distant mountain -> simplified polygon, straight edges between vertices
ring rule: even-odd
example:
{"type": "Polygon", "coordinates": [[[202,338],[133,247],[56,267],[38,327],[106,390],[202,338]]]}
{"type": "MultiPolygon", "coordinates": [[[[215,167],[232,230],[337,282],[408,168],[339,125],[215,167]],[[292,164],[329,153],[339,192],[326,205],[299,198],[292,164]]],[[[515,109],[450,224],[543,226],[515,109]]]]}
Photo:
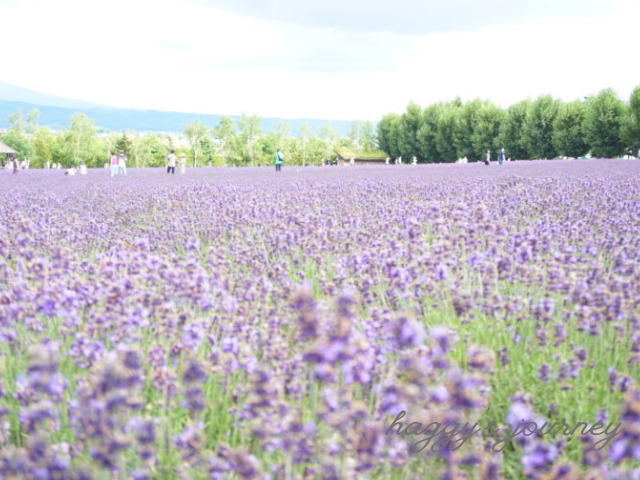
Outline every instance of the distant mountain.
{"type": "Polygon", "coordinates": [[[0,81],[0,101],[10,101],[36,105],[58,107],[72,109],[97,108],[110,108],[104,105],[47,94],[0,81]]]}
{"type": "MultiPolygon", "coordinates": [[[[151,132],[182,132],[188,123],[198,119],[210,127],[216,126],[223,115],[127,109],[118,108],[50,95],[2,82],[0,82],[0,129],[8,127],[8,116],[20,110],[25,114],[36,108],[40,113],[39,124],[54,129],[63,129],[68,127],[70,118],[76,113],[84,113],[94,121],[99,129],[120,132],[128,131],[151,132]]],[[[308,124],[313,132],[319,133],[321,128],[330,122],[332,129],[341,136],[346,136],[351,126],[352,121],[312,119],[287,119],[262,117],[261,122],[262,131],[267,132],[279,122],[286,122],[291,128],[291,134],[296,135],[303,124],[308,124]]],[[[229,116],[235,120],[239,120],[241,116],[229,116]]]]}

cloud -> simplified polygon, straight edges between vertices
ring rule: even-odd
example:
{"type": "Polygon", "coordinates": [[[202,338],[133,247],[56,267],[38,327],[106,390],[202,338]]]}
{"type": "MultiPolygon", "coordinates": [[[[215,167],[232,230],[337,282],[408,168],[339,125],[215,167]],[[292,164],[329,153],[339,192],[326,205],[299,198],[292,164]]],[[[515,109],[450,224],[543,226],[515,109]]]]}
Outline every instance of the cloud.
{"type": "Polygon", "coordinates": [[[523,8],[508,22],[509,5],[502,0],[485,0],[481,16],[477,6],[452,0],[441,6],[423,6],[408,0],[398,0],[393,7],[360,0],[313,2],[301,1],[301,7],[286,0],[246,3],[223,10],[224,0],[112,0],[108,3],[79,0],[21,0],[9,8],[5,0],[0,0],[0,18],[12,19],[4,27],[5,37],[21,39],[3,52],[3,61],[13,68],[0,71],[0,80],[51,94],[121,107],[225,114],[254,113],[265,116],[377,120],[385,113],[403,111],[411,99],[423,105],[461,97],[465,100],[484,98],[504,106],[546,93],[567,100],[597,93],[603,87],[613,87],[625,100],[640,77],[640,65],[634,59],[640,3],[636,0],[617,0],[605,15],[593,16],[606,2],[585,1],[580,17],[564,18],[559,13],[569,11],[570,0],[557,0],[557,9],[547,0],[539,0],[540,10],[518,24],[532,0],[514,1],[523,8]],[[475,15],[503,25],[465,30],[464,25],[483,23],[475,15]],[[441,33],[424,34],[429,23],[441,33]],[[24,36],[23,26],[27,24],[35,34],[24,36]],[[507,9],[493,18],[500,5],[507,9]]]}
{"type": "Polygon", "coordinates": [[[156,49],[165,50],[169,50],[182,52],[190,50],[190,47],[180,44],[169,41],[160,41],[154,45],[156,49]]]}
{"type": "Polygon", "coordinates": [[[338,32],[328,29],[287,26],[286,28],[273,32],[271,49],[252,56],[229,58],[218,61],[198,61],[191,64],[209,68],[259,68],[264,67],[304,73],[329,73],[376,72],[389,71],[398,67],[411,49],[410,41],[403,37],[391,34],[360,34],[348,32],[338,32]]]}
{"type": "Polygon", "coordinates": [[[189,0],[198,4],[217,8],[248,17],[310,27],[329,28],[342,31],[361,32],[389,32],[416,35],[480,29],[541,19],[564,17],[593,17],[612,10],[624,0],[471,0],[397,0],[393,2],[380,0],[307,0],[189,0]]]}

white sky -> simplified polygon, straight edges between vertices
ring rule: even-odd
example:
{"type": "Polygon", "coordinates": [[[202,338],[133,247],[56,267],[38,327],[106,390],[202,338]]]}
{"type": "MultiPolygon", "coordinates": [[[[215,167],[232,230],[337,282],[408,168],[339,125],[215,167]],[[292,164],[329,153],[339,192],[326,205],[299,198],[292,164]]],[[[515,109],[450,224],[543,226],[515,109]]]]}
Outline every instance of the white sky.
{"type": "Polygon", "coordinates": [[[550,94],[567,102],[612,86],[625,102],[633,88],[640,84],[640,63],[636,54],[640,39],[640,1],[634,0],[331,0],[315,1],[291,0],[0,0],[1,41],[0,80],[46,93],[120,107],[234,115],[244,112],[269,117],[378,120],[388,112],[402,112],[411,100],[423,106],[461,96],[463,100],[488,99],[504,107],[529,97],[550,94]]]}

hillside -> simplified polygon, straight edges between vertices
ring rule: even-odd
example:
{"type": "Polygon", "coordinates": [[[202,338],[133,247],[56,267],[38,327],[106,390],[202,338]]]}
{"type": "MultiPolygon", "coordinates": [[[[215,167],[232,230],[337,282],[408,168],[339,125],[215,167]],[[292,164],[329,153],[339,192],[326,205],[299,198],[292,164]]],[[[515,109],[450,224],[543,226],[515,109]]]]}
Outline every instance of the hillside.
{"type": "MultiPolygon", "coordinates": [[[[198,119],[210,127],[216,126],[222,116],[217,114],[195,114],[191,113],[113,108],[92,103],[45,94],[6,83],[0,81],[0,128],[7,128],[9,115],[19,110],[26,114],[33,109],[37,109],[40,113],[39,125],[57,129],[67,128],[70,119],[74,114],[83,113],[95,121],[98,128],[109,131],[172,132],[182,132],[187,124],[198,119]]],[[[340,120],[263,118],[261,124],[263,132],[267,132],[279,122],[286,122],[291,128],[291,134],[296,135],[303,124],[308,124],[313,132],[319,133],[321,128],[329,122],[334,131],[341,136],[347,135],[352,122],[340,120]]],[[[238,115],[230,117],[237,121],[242,117],[238,115]]]]}

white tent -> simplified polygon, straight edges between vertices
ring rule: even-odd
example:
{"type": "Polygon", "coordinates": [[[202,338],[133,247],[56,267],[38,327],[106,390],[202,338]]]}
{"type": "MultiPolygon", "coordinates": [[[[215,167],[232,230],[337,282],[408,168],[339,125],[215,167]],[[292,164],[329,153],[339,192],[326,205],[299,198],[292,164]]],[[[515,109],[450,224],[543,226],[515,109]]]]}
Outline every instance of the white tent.
{"type": "Polygon", "coordinates": [[[15,155],[17,152],[13,149],[7,145],[0,141],[0,167],[3,167],[5,163],[6,159],[5,157],[12,154],[15,155]]]}
{"type": "Polygon", "coordinates": [[[7,145],[0,141],[0,154],[16,154],[17,152],[13,149],[7,145]]]}

